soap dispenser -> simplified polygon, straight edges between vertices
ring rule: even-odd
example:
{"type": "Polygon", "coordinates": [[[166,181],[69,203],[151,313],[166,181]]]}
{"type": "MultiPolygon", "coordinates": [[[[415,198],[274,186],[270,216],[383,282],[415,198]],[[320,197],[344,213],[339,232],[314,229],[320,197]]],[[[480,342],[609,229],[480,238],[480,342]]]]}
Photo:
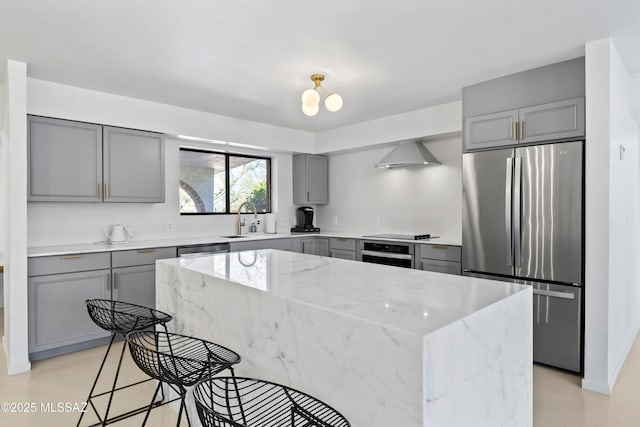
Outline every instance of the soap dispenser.
{"type": "Polygon", "coordinates": [[[253,233],[257,232],[257,227],[255,223],[256,222],[253,222],[250,227],[250,232],[253,233]]]}

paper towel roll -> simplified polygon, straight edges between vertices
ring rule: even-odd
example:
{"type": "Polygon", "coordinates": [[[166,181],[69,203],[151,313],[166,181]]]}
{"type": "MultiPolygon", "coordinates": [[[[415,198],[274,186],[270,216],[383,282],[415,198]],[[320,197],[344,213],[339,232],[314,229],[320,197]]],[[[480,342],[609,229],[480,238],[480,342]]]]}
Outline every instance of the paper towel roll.
{"type": "Polygon", "coordinates": [[[265,216],[265,232],[268,233],[275,234],[276,232],[276,214],[272,213],[267,213],[265,216]]]}

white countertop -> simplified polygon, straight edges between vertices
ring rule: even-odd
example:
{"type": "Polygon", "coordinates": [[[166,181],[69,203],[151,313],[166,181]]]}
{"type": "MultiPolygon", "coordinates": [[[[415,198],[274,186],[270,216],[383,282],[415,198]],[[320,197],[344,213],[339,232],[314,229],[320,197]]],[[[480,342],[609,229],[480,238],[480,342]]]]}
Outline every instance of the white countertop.
{"type": "MultiPolygon", "coordinates": [[[[385,266],[269,249],[200,256],[191,258],[163,260],[159,262],[237,284],[246,287],[248,292],[266,292],[274,296],[353,317],[413,335],[424,336],[433,331],[467,316],[483,308],[529,288],[523,285],[394,267],[385,266]]],[[[201,281],[194,284],[181,284],[185,286],[203,286],[201,281]]]]}
{"type": "MultiPolygon", "coordinates": [[[[219,236],[191,236],[146,240],[132,240],[125,244],[114,245],[104,242],[84,243],[48,246],[34,246],[28,248],[28,257],[53,256],[65,254],[90,253],[95,252],[116,251],[148,248],[220,243],[244,242],[257,240],[291,238],[314,237],[331,237],[361,239],[424,244],[435,244],[460,246],[459,240],[443,237],[430,240],[410,240],[384,239],[365,237],[361,234],[333,232],[322,232],[320,233],[299,233],[293,234],[287,233],[277,234],[255,233],[247,234],[240,238],[226,238],[219,236]]],[[[367,235],[379,233],[368,233],[367,235]]]]}

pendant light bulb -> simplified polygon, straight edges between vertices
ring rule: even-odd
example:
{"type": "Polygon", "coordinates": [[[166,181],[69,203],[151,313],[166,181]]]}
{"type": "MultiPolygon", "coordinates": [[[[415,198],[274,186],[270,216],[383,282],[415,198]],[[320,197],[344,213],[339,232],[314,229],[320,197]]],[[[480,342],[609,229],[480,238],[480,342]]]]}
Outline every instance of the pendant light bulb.
{"type": "Polygon", "coordinates": [[[333,93],[328,95],[325,101],[325,107],[331,112],[335,112],[339,111],[342,107],[343,105],[343,101],[341,96],[335,93],[333,93]]]}
{"type": "Polygon", "coordinates": [[[318,113],[319,109],[319,103],[311,104],[304,104],[303,102],[302,106],[302,110],[305,115],[310,116],[314,116],[318,113]]]}
{"type": "Polygon", "coordinates": [[[320,96],[318,92],[314,89],[308,89],[303,92],[301,99],[304,106],[305,105],[318,105],[320,101],[320,96]]]}

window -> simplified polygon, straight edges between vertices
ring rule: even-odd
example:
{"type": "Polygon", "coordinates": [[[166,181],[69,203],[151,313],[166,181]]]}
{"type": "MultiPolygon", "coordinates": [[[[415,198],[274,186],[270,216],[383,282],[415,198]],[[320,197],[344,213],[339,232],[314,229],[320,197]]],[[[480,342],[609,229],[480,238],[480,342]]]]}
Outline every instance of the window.
{"type": "Polygon", "coordinates": [[[238,208],[243,202],[248,201],[254,203],[258,212],[271,212],[271,190],[270,186],[271,160],[267,158],[234,154],[229,154],[184,148],[180,148],[180,186],[179,190],[180,214],[214,214],[237,213],[238,208]]]}

